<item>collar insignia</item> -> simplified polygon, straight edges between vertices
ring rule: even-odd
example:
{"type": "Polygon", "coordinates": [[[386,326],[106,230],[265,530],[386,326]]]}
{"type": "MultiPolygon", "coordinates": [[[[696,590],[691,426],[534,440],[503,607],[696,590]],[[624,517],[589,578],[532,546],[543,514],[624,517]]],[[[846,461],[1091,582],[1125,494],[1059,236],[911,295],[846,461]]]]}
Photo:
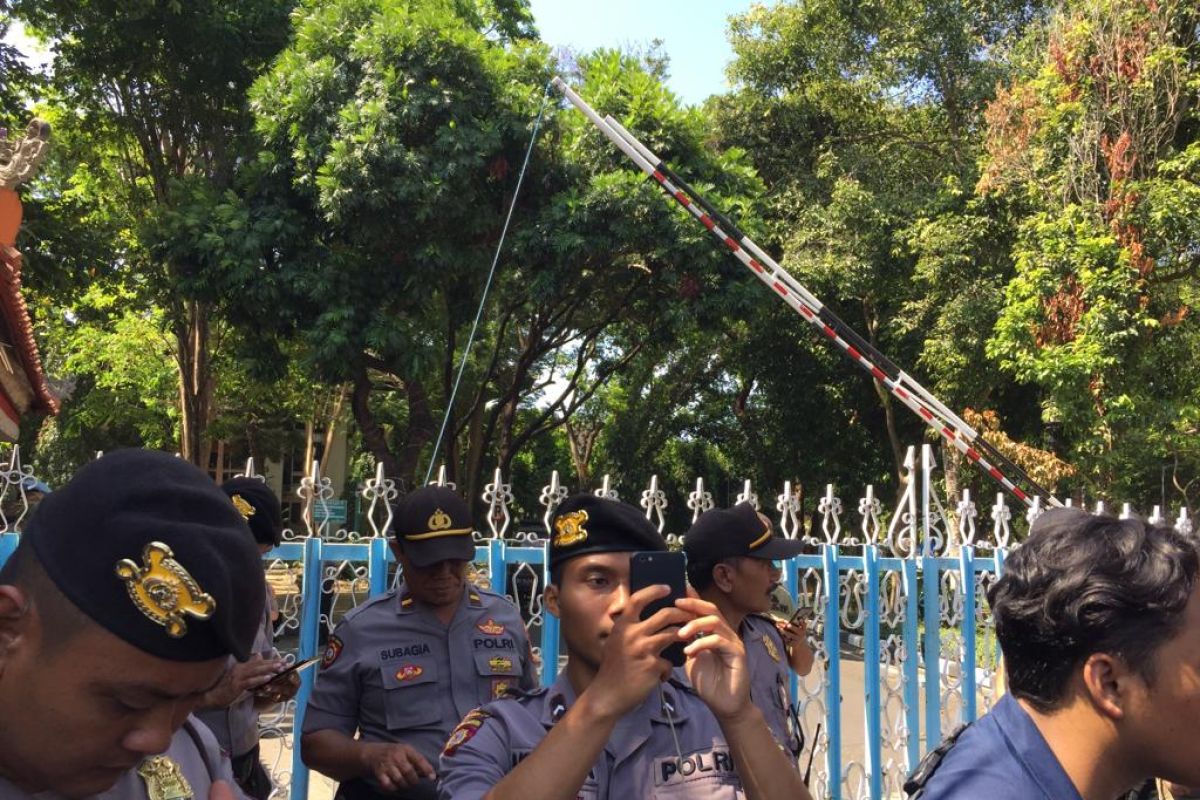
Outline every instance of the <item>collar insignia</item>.
{"type": "Polygon", "coordinates": [[[231,498],[233,504],[238,511],[246,520],[255,515],[256,509],[240,495],[234,494],[231,498]]]}
{"type": "Polygon", "coordinates": [[[555,531],[552,542],[555,547],[567,547],[585,541],[588,536],[588,532],[584,525],[588,520],[588,513],[584,510],[572,511],[558,517],[554,524],[555,531]]]}
{"type": "Polygon", "coordinates": [[[127,590],[136,607],[150,620],[164,627],[171,638],[181,638],[187,633],[187,626],[184,616],[189,615],[201,620],[209,620],[216,608],[216,602],[209,594],[205,593],[184,567],[174,559],[173,551],[162,542],[150,542],[144,547],[141,567],[131,559],[122,559],[115,567],[116,575],[125,581],[127,590]]]}
{"type": "Polygon", "coordinates": [[[145,783],[149,800],[193,800],[193,792],[179,765],[168,757],[160,755],[146,759],[136,771],[145,783]]]}

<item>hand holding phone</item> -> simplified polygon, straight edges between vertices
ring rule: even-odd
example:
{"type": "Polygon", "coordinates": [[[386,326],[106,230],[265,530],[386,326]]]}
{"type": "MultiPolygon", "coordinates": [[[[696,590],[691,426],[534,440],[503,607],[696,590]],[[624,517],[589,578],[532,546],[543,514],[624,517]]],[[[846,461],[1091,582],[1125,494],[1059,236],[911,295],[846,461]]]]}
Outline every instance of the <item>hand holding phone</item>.
{"type": "MultiPolygon", "coordinates": [[[[670,591],[668,595],[646,605],[641,614],[641,619],[645,620],[664,608],[674,607],[676,600],[686,596],[686,555],[681,552],[634,552],[630,559],[630,594],[634,593],[648,586],[657,585],[667,585],[670,591]]],[[[660,655],[678,668],[685,663],[684,646],[683,642],[677,642],[665,648],[660,655]]]]}
{"type": "Polygon", "coordinates": [[[322,659],[319,655],[297,662],[286,669],[277,673],[265,681],[252,688],[251,692],[258,693],[286,687],[290,677],[316,664],[322,659]]]}

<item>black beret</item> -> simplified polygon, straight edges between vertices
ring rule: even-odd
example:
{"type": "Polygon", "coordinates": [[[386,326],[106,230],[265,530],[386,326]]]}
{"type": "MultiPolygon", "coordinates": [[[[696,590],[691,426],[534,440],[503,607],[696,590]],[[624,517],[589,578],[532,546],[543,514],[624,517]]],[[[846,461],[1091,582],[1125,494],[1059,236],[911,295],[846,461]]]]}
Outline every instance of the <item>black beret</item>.
{"type": "Polygon", "coordinates": [[[258,478],[238,477],[227,481],[220,487],[231,499],[235,507],[246,520],[256,542],[263,545],[278,546],[282,540],[282,525],[280,501],[266,483],[258,478]]]}
{"type": "Polygon", "coordinates": [[[43,569],[63,594],[86,615],[117,636],[150,655],[174,661],[204,661],[232,655],[243,661],[248,655],[261,621],[266,592],[261,559],[243,517],[204,471],[181,459],[161,452],[129,449],[114,451],[82,467],[65,486],[45,497],[25,532],[43,569]]]}
{"type": "Polygon", "coordinates": [[[564,499],[555,512],[550,543],[550,564],[555,565],[567,559],[584,554],[610,552],[663,551],[668,549],[664,538],[640,510],[628,504],[590,494],[579,494],[564,499]]]}
{"type": "Polygon", "coordinates": [[[690,564],[701,565],[714,564],[726,558],[745,557],[769,560],[780,560],[799,555],[803,548],[802,541],[773,536],[771,525],[763,523],[756,509],[749,503],[743,502],[729,509],[712,509],[700,515],[685,536],[683,548],[690,564]]]}
{"type": "Polygon", "coordinates": [[[475,555],[472,520],[468,506],[455,492],[447,487],[432,485],[419,488],[406,495],[396,506],[392,529],[395,537],[405,555],[415,566],[424,567],[445,560],[473,560],[475,555]]]}

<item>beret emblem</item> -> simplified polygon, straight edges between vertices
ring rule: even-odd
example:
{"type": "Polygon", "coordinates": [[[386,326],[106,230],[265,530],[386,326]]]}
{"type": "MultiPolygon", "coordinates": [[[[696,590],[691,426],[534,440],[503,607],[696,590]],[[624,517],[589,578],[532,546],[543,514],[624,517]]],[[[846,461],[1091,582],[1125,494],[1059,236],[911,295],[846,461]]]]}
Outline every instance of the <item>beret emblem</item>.
{"type": "Polygon", "coordinates": [[[167,634],[173,638],[181,638],[188,632],[184,614],[203,620],[209,619],[215,610],[216,602],[209,594],[205,593],[186,569],[174,559],[173,551],[162,542],[149,542],[142,551],[143,567],[130,559],[124,559],[117,563],[115,570],[118,577],[125,581],[127,591],[135,605],[148,619],[166,628],[167,634]]]}
{"type": "Polygon", "coordinates": [[[243,517],[248,520],[256,514],[256,509],[240,495],[234,494],[231,498],[234,506],[243,517]]]}
{"type": "Polygon", "coordinates": [[[449,515],[440,508],[437,508],[427,521],[427,526],[430,531],[439,531],[447,529],[452,525],[452,521],[449,515]]]}
{"type": "Polygon", "coordinates": [[[552,543],[555,547],[567,547],[585,541],[588,536],[588,532],[584,525],[588,520],[588,513],[584,510],[579,510],[562,514],[554,523],[555,531],[552,543]]]}

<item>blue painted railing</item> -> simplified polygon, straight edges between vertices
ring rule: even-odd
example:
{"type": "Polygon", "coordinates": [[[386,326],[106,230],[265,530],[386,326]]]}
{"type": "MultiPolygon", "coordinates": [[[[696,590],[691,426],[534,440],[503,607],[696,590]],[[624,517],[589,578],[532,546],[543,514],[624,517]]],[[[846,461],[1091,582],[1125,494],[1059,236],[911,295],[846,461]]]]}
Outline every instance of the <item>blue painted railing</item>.
{"type": "MultiPolygon", "coordinates": [[[[976,636],[978,629],[976,593],[981,573],[999,576],[1005,553],[1002,549],[982,558],[970,547],[963,547],[955,557],[884,557],[877,545],[846,547],[821,545],[817,554],[799,556],[783,563],[783,583],[794,599],[805,593],[807,602],[817,601],[815,623],[824,627],[819,636],[824,652],[824,684],[815,694],[803,692],[799,680],[792,678],[792,698],[819,697],[824,705],[818,766],[824,765],[824,779],[814,780],[816,796],[840,800],[846,793],[851,768],[857,774],[848,794],[856,800],[879,800],[887,795],[884,671],[890,667],[903,674],[903,772],[913,767],[923,752],[936,745],[944,733],[942,701],[945,677],[956,667],[961,683],[961,719],[972,720],[982,711],[977,704],[976,636]],[[956,632],[961,642],[960,658],[947,661],[942,651],[948,631],[943,621],[943,576],[954,572],[962,609],[956,632]],[[844,763],[842,709],[849,703],[862,703],[865,741],[862,763],[844,763]],[[854,637],[862,654],[864,692],[861,698],[843,698],[844,647],[854,637]],[[885,626],[882,585],[889,579],[901,588],[903,615],[899,626],[885,626]],[[885,643],[898,629],[905,658],[890,665],[884,655],[885,643]],[[861,622],[846,630],[848,602],[862,603],[861,622]],[[843,583],[853,573],[865,588],[843,596],[843,583]],[[819,580],[819,598],[808,592],[806,576],[819,580]]],[[[365,566],[370,595],[386,592],[393,555],[382,537],[349,542],[328,542],[314,537],[285,542],[264,556],[265,563],[281,561],[297,563],[301,576],[297,660],[316,655],[320,638],[322,566],[331,562],[365,566]]],[[[501,540],[488,540],[476,548],[477,562],[484,566],[494,591],[506,591],[510,566],[525,564],[540,570],[541,587],[549,581],[544,548],[533,544],[511,545],[501,540]]],[[[553,682],[559,655],[559,621],[547,612],[540,617],[541,680],[546,686],[553,682]]],[[[292,747],[290,798],[300,800],[308,798],[309,772],[300,759],[299,746],[292,747]]],[[[316,671],[304,671],[291,730],[300,731],[316,671]]],[[[14,551],[19,534],[0,534],[0,564],[14,551]]]]}

